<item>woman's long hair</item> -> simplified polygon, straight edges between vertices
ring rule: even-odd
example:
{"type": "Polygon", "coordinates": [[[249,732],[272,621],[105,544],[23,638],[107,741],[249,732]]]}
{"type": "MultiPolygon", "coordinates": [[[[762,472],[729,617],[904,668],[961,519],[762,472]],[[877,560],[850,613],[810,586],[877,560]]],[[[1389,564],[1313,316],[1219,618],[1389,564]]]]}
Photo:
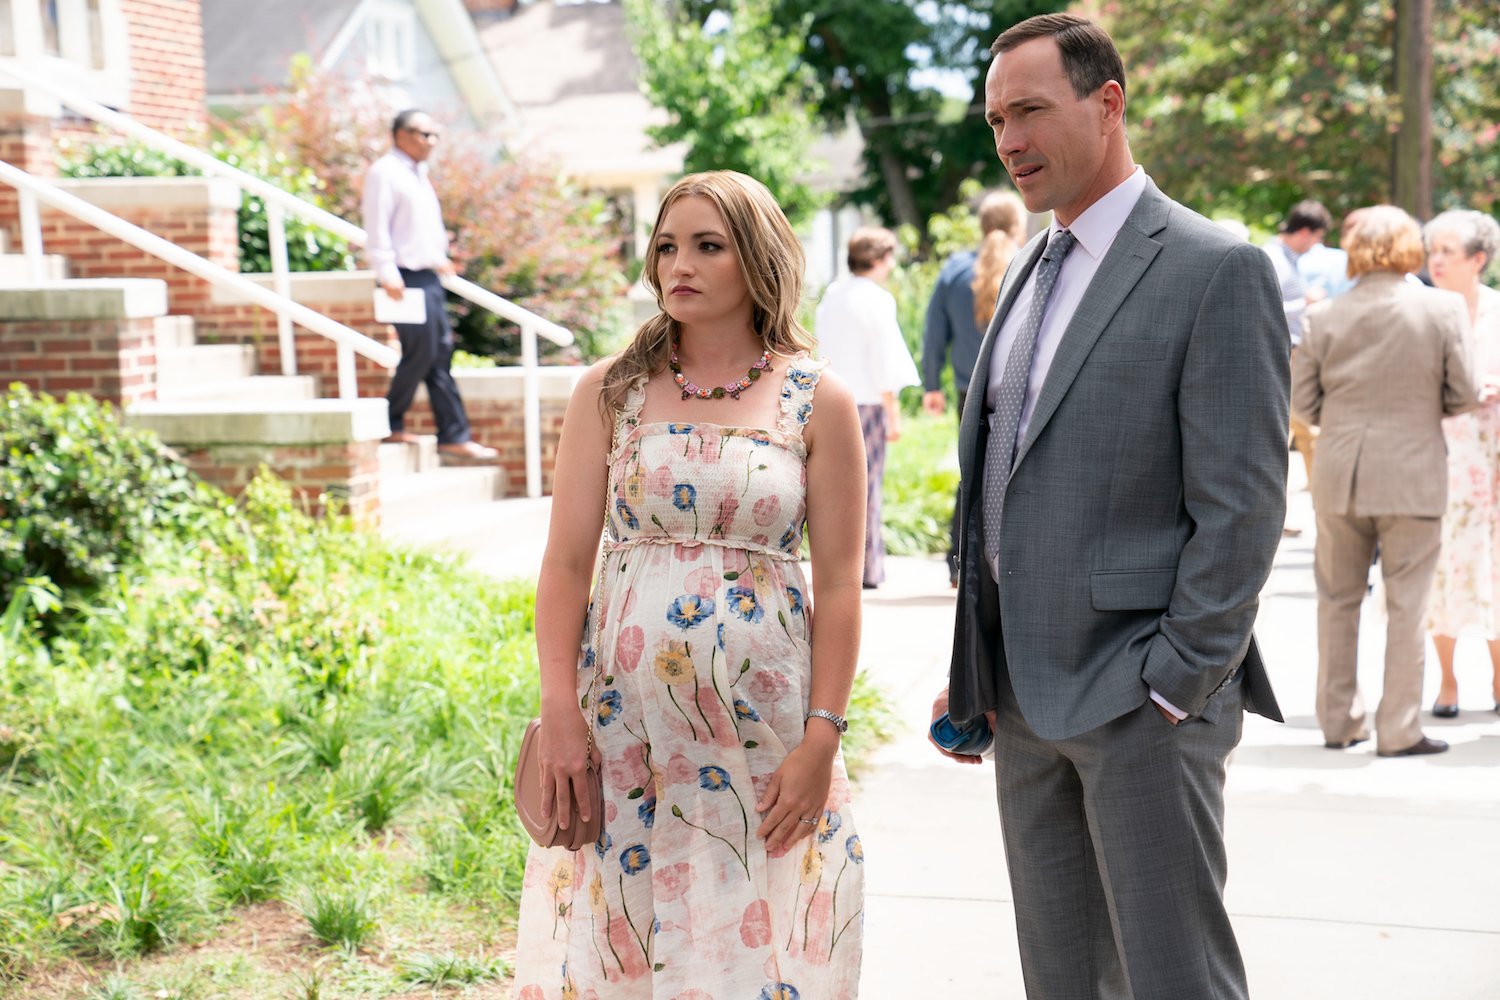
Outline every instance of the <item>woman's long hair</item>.
{"type": "MultiPolygon", "coordinates": [[[[770,191],[757,180],[735,171],[712,171],[688,175],[676,183],[663,199],[652,233],[659,231],[669,210],[681,197],[704,196],[716,204],[731,238],[752,300],[752,327],[766,348],[782,355],[813,350],[815,339],[795,318],[802,297],[805,256],[800,242],[770,191]]],[[[660,371],[667,363],[670,341],[680,333],[680,326],[664,310],[664,292],[657,274],[659,255],[654,234],[645,258],[642,279],[653,292],[662,311],[641,325],[630,343],[606,369],[600,398],[607,412],[621,409],[631,385],[640,377],[660,371]]]]}
{"type": "Polygon", "coordinates": [[[1009,191],[991,192],[984,198],[978,211],[983,240],[976,260],[972,287],[976,327],[982,332],[987,328],[994,312],[1005,270],[1025,240],[1026,218],[1024,206],[1019,197],[1009,191]]]}

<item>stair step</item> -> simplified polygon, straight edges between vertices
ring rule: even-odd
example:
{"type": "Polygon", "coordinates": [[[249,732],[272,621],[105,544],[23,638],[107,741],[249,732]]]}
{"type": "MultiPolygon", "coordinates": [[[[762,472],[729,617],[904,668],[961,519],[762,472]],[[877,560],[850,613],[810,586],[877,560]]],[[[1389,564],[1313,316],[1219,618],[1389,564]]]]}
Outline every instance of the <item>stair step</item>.
{"type": "Polygon", "coordinates": [[[187,348],[196,346],[195,321],[191,315],[167,315],[156,318],[154,322],[157,350],[160,351],[175,348],[187,348]]]}
{"type": "Polygon", "coordinates": [[[276,376],[254,375],[218,383],[159,385],[157,399],[164,402],[200,401],[253,401],[276,402],[318,399],[317,377],[313,376],[276,376]]]}
{"type": "Polygon", "coordinates": [[[26,285],[38,281],[58,281],[65,280],[67,276],[66,258],[60,255],[44,254],[42,258],[42,273],[39,278],[33,274],[30,260],[23,254],[13,254],[0,252],[0,285],[26,285]]]}
{"type": "Polygon", "coordinates": [[[206,386],[235,381],[255,374],[255,349],[250,345],[228,344],[224,345],[199,345],[159,349],[157,354],[159,391],[194,391],[206,386]]]}
{"type": "Polygon", "coordinates": [[[381,521],[386,524],[445,522],[449,511],[476,503],[492,501],[504,494],[505,471],[497,466],[438,467],[418,474],[397,476],[389,480],[382,479],[380,489],[381,521]]]}
{"type": "Polygon", "coordinates": [[[427,472],[439,467],[436,436],[426,435],[414,443],[382,443],[378,450],[381,479],[383,483],[393,478],[427,472]]]}

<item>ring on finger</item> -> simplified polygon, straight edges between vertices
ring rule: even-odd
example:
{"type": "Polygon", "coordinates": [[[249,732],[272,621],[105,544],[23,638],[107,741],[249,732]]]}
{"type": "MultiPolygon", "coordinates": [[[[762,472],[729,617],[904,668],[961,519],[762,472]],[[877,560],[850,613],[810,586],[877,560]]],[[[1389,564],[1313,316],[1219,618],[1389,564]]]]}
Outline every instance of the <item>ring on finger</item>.
{"type": "Polygon", "coordinates": [[[814,825],[817,823],[817,817],[811,818],[799,818],[798,822],[801,824],[814,825]]]}

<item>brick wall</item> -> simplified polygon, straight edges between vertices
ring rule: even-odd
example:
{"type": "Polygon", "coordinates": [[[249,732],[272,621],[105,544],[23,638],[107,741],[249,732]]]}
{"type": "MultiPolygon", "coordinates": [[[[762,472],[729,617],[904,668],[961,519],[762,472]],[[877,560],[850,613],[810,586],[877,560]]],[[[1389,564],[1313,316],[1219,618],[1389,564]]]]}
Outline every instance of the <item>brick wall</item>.
{"type": "MultiPolygon", "coordinates": [[[[56,170],[52,153],[51,121],[19,112],[0,111],[0,159],[24,171],[44,177],[55,176],[56,170]]],[[[0,232],[4,232],[7,252],[20,252],[18,194],[9,184],[0,184],[0,232]]]]}
{"type": "Polygon", "coordinates": [[[156,370],[154,319],[144,318],[0,320],[0,387],[17,380],[36,390],[60,396],[75,390],[122,406],[155,398],[156,370]]]}
{"type": "Polygon", "coordinates": [[[377,524],[379,516],[379,481],[378,440],[298,446],[264,445],[221,445],[178,450],[186,464],[205,481],[233,495],[240,494],[264,464],[286,484],[296,499],[315,515],[324,513],[322,500],[325,495],[337,498],[345,507],[346,513],[359,523],[377,524]]]}
{"type": "Polygon", "coordinates": [[[121,10],[129,28],[131,89],[127,112],[140,123],[178,137],[190,137],[204,129],[206,123],[204,55],[200,0],[121,0],[121,10]]]}

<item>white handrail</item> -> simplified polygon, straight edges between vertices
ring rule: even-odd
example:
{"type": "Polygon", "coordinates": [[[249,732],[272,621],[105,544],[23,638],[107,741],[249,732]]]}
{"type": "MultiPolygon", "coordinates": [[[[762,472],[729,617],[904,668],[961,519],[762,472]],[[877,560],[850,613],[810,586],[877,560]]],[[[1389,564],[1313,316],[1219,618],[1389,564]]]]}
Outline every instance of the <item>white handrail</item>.
{"type": "MultiPolygon", "coordinates": [[[[56,209],[213,284],[232,289],[255,303],[293,320],[297,323],[387,368],[394,368],[401,358],[398,352],[354,330],[185,249],[21,170],[0,159],[0,181],[56,209]]],[[[28,254],[39,248],[27,247],[28,254]]]]}

